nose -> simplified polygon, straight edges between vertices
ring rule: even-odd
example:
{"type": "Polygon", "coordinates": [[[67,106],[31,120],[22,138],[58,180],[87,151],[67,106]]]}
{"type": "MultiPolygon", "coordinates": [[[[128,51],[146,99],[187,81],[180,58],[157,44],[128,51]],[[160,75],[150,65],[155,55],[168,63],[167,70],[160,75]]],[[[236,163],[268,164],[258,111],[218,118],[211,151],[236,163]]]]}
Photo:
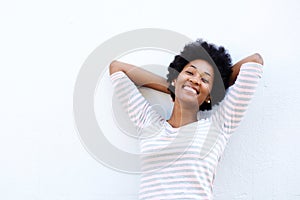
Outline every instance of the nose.
{"type": "Polygon", "coordinates": [[[191,78],[188,80],[194,84],[199,85],[200,85],[200,81],[195,77],[191,78]]]}

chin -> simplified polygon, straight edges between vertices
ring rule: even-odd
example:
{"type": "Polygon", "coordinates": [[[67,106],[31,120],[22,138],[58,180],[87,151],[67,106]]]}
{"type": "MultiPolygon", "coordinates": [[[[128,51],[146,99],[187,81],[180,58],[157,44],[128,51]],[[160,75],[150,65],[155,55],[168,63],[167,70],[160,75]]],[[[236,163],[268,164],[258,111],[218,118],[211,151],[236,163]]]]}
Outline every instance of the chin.
{"type": "Polygon", "coordinates": [[[199,108],[199,104],[196,98],[196,101],[195,98],[184,98],[180,100],[181,103],[188,106],[192,107],[196,107],[199,108]]]}

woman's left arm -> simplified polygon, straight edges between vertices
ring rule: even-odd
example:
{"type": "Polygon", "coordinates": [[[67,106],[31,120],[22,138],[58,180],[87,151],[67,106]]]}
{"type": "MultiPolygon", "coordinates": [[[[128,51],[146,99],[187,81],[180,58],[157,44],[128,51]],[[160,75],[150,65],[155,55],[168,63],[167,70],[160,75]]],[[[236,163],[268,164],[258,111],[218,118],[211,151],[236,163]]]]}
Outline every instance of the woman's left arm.
{"type": "Polygon", "coordinates": [[[240,71],[240,69],[242,65],[243,64],[249,62],[255,62],[260,64],[263,65],[263,60],[262,56],[258,53],[256,53],[254,54],[249,56],[239,61],[235,64],[232,67],[232,72],[231,76],[229,80],[229,86],[233,85],[235,82],[240,71]]]}
{"type": "MultiPolygon", "coordinates": [[[[235,66],[238,66],[234,69],[238,69],[236,80],[232,86],[228,90],[224,98],[220,103],[217,111],[213,114],[213,119],[219,126],[221,132],[228,138],[234,131],[239,125],[254,95],[257,86],[262,75],[263,70],[262,59],[256,60],[251,59],[251,56],[244,59],[239,62],[246,62],[235,66]],[[247,62],[244,61],[247,60],[247,62]]],[[[256,56],[260,54],[254,54],[256,56]]]]}

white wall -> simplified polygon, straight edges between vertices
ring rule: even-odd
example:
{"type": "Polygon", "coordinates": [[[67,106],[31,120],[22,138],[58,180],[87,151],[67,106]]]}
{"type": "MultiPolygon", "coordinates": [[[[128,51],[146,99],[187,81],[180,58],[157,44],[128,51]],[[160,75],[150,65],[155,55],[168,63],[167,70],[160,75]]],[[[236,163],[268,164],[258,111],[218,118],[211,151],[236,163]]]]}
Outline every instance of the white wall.
{"type": "Polygon", "coordinates": [[[137,198],[138,184],[138,176],[116,172],[97,162],[84,148],[76,131],[72,107],[74,85],[81,66],[90,53],[99,45],[113,36],[126,31],[141,28],[161,28],[176,31],[194,39],[201,37],[217,44],[222,44],[229,49],[234,61],[255,52],[261,52],[265,61],[264,75],[252,104],[244,121],[229,143],[219,166],[215,183],[215,199],[222,200],[236,199],[243,200],[254,199],[293,200],[300,199],[300,151],[299,120],[300,105],[299,80],[300,68],[299,63],[300,51],[299,36],[300,4],[297,0],[207,1],[192,0],[182,1],[167,0],[101,1],[16,1],[0,2],[0,68],[0,89],[1,93],[0,114],[0,199],[13,200],[79,200],[120,199],[129,200],[137,198]]]}

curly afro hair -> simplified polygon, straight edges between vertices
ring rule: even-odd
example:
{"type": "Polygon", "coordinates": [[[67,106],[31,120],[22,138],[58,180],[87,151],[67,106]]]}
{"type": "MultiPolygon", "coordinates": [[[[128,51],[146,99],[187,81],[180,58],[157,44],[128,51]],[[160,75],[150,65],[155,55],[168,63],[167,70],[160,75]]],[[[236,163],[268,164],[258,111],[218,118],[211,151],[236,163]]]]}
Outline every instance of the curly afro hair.
{"type": "Polygon", "coordinates": [[[187,64],[191,61],[198,59],[204,60],[208,62],[213,68],[215,74],[213,87],[211,93],[211,103],[204,102],[199,108],[199,110],[211,110],[212,106],[219,103],[223,99],[225,95],[225,91],[229,86],[229,79],[232,72],[231,65],[232,67],[231,59],[230,55],[224,47],[220,46],[219,47],[213,44],[208,43],[202,40],[203,39],[199,39],[194,42],[187,44],[181,52],[180,55],[176,55],[174,59],[170,64],[168,68],[167,80],[169,84],[168,89],[174,102],[175,98],[175,87],[170,84],[175,79],[187,64]]]}

